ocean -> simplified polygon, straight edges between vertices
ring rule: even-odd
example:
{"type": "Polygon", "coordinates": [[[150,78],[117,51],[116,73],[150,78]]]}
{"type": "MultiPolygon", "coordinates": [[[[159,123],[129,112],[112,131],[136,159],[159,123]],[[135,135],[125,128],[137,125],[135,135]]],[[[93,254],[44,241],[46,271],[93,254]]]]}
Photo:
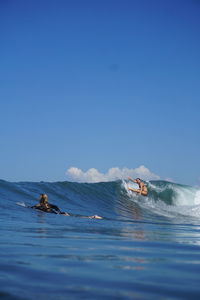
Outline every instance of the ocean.
{"type": "Polygon", "coordinates": [[[113,182],[97,183],[47,182],[19,182],[15,183],[1,180],[0,185],[0,300],[38,299],[58,300],[65,299],[195,299],[200,299],[200,189],[192,187],[163,181],[151,181],[146,183],[149,191],[148,197],[139,196],[129,191],[127,186],[134,187],[133,183],[121,180],[113,182]],[[46,193],[49,198],[49,202],[58,206],[64,211],[83,216],[88,216],[96,214],[102,216],[102,220],[85,218],[78,216],[67,216],[52,214],[17,205],[18,202],[31,206],[37,203],[40,193],[46,193]]]}

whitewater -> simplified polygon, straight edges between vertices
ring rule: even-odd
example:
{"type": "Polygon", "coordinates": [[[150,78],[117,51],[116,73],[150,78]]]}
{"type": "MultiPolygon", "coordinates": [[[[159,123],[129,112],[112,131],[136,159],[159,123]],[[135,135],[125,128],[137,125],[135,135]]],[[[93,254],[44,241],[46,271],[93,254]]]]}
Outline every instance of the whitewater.
{"type": "Polygon", "coordinates": [[[6,300],[31,299],[132,299],[199,299],[200,295],[199,273],[200,269],[200,189],[193,187],[159,180],[146,182],[149,192],[147,197],[137,195],[127,189],[135,184],[125,180],[96,183],[57,182],[11,182],[0,180],[0,290],[0,299],[6,300]],[[49,198],[49,202],[58,206],[61,210],[77,215],[86,216],[95,214],[102,216],[102,220],[82,218],[77,216],[67,216],[52,214],[17,205],[19,203],[29,206],[37,204],[40,193],[46,193],[49,198]]]}

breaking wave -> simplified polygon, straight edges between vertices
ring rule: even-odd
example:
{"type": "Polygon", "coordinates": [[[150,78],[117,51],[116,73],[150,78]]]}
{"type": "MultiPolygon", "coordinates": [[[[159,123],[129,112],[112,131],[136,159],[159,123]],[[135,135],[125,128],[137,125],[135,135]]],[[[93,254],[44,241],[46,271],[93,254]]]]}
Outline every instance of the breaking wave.
{"type": "Polygon", "coordinates": [[[196,188],[184,185],[163,181],[152,181],[146,182],[149,191],[147,197],[139,196],[128,190],[128,187],[134,187],[134,183],[127,181],[121,181],[94,183],[55,182],[23,182],[13,183],[1,180],[0,183],[0,207],[8,213],[10,209],[17,211],[20,208],[16,206],[16,202],[24,202],[28,205],[33,205],[36,203],[40,193],[44,193],[48,194],[50,202],[56,204],[63,210],[73,213],[81,214],[85,215],[90,214],[98,214],[109,219],[121,218],[125,219],[140,219],[147,221],[158,219],[158,215],[169,218],[174,218],[177,222],[177,218],[192,217],[200,217],[200,190],[196,188]]]}

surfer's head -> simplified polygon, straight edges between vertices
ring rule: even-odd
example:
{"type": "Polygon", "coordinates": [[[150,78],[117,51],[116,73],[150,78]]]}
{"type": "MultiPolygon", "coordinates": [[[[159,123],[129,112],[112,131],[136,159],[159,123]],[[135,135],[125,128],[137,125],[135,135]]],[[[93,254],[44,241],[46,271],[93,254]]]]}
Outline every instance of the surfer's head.
{"type": "Polygon", "coordinates": [[[40,198],[39,199],[40,203],[47,203],[48,201],[48,196],[45,194],[40,194],[40,198]]]}
{"type": "Polygon", "coordinates": [[[140,178],[136,178],[134,181],[137,183],[140,183],[141,181],[141,179],[140,178]]]}

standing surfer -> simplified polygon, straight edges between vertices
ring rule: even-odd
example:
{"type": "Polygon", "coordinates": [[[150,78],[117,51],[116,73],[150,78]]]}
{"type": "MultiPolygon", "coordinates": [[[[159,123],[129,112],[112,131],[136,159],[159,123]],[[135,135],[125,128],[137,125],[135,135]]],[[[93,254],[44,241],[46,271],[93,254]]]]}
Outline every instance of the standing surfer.
{"type": "Polygon", "coordinates": [[[133,179],[130,177],[128,177],[128,181],[129,180],[137,184],[138,184],[139,188],[139,189],[130,188],[130,186],[128,189],[141,195],[146,196],[147,196],[148,192],[148,190],[146,186],[143,181],[139,178],[133,179]]]}

